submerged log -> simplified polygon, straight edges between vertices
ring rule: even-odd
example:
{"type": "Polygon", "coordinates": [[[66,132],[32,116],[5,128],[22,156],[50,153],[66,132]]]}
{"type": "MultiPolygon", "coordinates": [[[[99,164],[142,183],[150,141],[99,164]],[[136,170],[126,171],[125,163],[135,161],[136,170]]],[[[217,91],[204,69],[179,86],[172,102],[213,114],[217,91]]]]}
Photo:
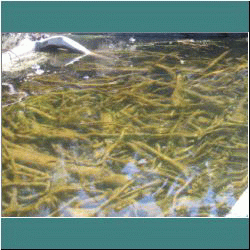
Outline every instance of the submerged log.
{"type": "Polygon", "coordinates": [[[17,64],[16,70],[21,70],[25,65],[27,69],[37,62],[45,60],[45,62],[47,58],[41,55],[37,55],[36,52],[49,50],[51,48],[62,48],[74,53],[79,53],[85,55],[91,54],[91,51],[86,48],[80,44],[69,38],[64,36],[54,36],[36,41],[31,40],[28,36],[19,42],[17,46],[11,49],[9,49],[4,53],[2,55],[2,67],[3,71],[13,71],[13,65],[17,64]],[[27,61],[31,62],[29,64],[20,66],[20,62],[25,62],[27,61]]]}
{"type": "Polygon", "coordinates": [[[64,48],[69,50],[69,51],[78,53],[82,53],[87,55],[91,53],[92,52],[80,44],[69,38],[64,36],[54,36],[52,37],[51,37],[35,42],[35,50],[38,51],[42,51],[47,49],[50,47],[64,48]]]}

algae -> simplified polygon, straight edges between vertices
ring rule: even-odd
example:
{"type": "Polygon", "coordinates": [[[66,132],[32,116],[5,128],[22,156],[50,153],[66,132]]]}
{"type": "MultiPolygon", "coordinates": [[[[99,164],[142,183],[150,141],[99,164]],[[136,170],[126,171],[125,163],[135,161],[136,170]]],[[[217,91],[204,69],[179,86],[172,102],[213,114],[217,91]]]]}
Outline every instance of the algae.
{"type": "Polygon", "coordinates": [[[248,186],[248,140],[247,129],[248,82],[247,47],[245,41],[235,41],[247,48],[243,53],[235,55],[233,48],[223,47],[220,41],[211,41],[206,43],[184,42],[165,42],[143,43],[138,45],[136,49],[120,48],[102,52],[104,56],[116,58],[109,61],[101,58],[84,58],[55,72],[37,76],[29,76],[18,88],[19,93],[31,93],[2,107],[2,216],[43,216],[41,211],[47,211],[45,216],[74,216],[78,217],[101,216],[109,216],[114,212],[120,214],[123,210],[139,201],[147,194],[151,194],[163,213],[158,216],[190,216],[189,209],[199,207],[200,211],[195,216],[211,216],[210,208],[216,206],[219,216],[224,216],[230,208],[226,200],[207,204],[202,201],[212,187],[218,198],[231,190],[236,198],[248,186]],[[135,171],[130,175],[123,174],[122,169],[128,165],[135,171]],[[90,76],[83,80],[84,75],[90,76]]]}

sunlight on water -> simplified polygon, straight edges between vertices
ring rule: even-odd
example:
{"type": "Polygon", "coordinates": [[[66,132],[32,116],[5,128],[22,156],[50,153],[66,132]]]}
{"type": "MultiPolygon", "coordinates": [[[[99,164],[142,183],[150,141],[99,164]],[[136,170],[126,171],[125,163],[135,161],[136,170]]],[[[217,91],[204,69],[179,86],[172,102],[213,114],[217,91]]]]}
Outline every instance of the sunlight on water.
{"type": "Polygon", "coordinates": [[[229,212],[248,185],[248,120],[247,116],[248,96],[248,65],[247,42],[245,38],[204,40],[186,39],[168,39],[164,36],[153,39],[146,35],[142,38],[134,34],[86,35],[64,34],[92,51],[87,55],[81,55],[62,50],[42,51],[18,61],[8,62],[2,74],[2,149],[2,216],[32,217],[223,217],[229,212]],[[14,63],[12,71],[9,63],[14,63]]]}

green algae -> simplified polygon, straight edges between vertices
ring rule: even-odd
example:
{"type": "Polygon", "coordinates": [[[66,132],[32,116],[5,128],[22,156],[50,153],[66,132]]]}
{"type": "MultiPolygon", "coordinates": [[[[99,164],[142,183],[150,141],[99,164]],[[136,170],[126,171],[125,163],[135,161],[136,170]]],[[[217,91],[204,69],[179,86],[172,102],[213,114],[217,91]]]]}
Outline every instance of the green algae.
{"type": "MultiPolygon", "coordinates": [[[[225,47],[220,49],[216,56],[210,58],[209,52],[217,43],[202,45],[187,42],[174,44],[155,43],[152,47],[145,45],[134,51],[124,50],[114,50],[111,54],[117,58],[115,63],[94,59],[82,60],[66,69],[62,72],[31,77],[21,85],[19,91],[26,91],[33,94],[14,104],[2,107],[2,160],[3,164],[2,191],[3,195],[2,216],[27,216],[48,207],[50,216],[63,216],[59,207],[62,203],[74,216],[97,216],[101,212],[107,217],[111,210],[119,211],[134,203],[147,193],[157,193],[157,204],[161,207],[164,216],[171,216],[170,209],[175,209],[180,216],[187,215],[187,207],[178,201],[196,201],[204,196],[212,184],[218,195],[224,192],[232,185],[236,196],[246,188],[248,182],[247,159],[247,102],[248,80],[244,73],[247,69],[247,53],[233,58],[232,51],[225,47]],[[132,162],[143,172],[151,171],[157,178],[142,184],[128,178],[121,171],[126,164],[132,162]],[[84,201],[79,198],[77,193],[83,189],[92,198],[100,194],[105,200],[91,211],[84,208],[84,201]],[[207,52],[202,61],[191,58],[184,65],[180,62],[191,45],[194,54],[202,49],[207,52]],[[83,81],[72,74],[67,76],[68,70],[77,74],[84,72],[101,75],[83,81]],[[175,181],[178,187],[172,197],[168,192],[175,181]],[[147,160],[145,166],[140,164],[135,155],[147,160]],[[160,188],[167,179],[169,185],[160,188]],[[132,61],[136,65],[132,67],[128,66],[132,61]],[[71,197],[71,202],[65,203],[71,197]],[[154,46],[159,49],[154,51],[154,46]]],[[[198,216],[209,216],[209,212],[204,208],[198,216]]]]}

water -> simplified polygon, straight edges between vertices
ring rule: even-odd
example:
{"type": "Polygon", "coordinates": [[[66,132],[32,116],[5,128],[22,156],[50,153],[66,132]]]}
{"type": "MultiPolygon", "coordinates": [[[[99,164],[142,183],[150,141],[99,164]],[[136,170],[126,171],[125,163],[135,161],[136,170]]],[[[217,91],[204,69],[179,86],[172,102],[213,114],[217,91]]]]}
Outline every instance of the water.
{"type": "Polygon", "coordinates": [[[12,69],[3,71],[2,112],[2,215],[22,217],[219,217],[225,216],[248,185],[248,147],[247,140],[248,71],[247,42],[245,37],[225,38],[215,38],[211,40],[187,39],[167,39],[164,35],[155,37],[150,34],[142,36],[135,34],[118,35],[112,34],[66,34],[90,50],[95,54],[84,56],[61,50],[55,50],[48,52],[38,52],[22,61],[17,61],[12,69]]]}

